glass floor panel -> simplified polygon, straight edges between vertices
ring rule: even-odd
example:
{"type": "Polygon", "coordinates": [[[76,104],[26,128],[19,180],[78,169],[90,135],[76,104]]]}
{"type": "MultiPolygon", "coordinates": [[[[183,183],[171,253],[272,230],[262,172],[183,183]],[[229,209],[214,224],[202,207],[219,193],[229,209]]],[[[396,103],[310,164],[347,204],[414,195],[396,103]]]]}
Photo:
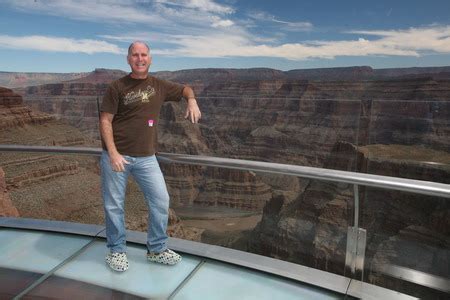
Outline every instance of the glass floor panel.
{"type": "Polygon", "coordinates": [[[23,299],[48,298],[57,299],[138,299],[148,298],[155,299],[278,299],[343,299],[343,295],[265,273],[184,253],[183,260],[175,266],[168,266],[147,262],[145,245],[129,243],[127,253],[131,268],[127,272],[121,273],[110,270],[103,259],[108,250],[103,239],[79,235],[0,227],[0,295],[0,299],[10,299],[28,289],[23,299]],[[34,284],[35,288],[28,288],[34,284]]]}
{"type": "Polygon", "coordinates": [[[32,272],[39,273],[47,273],[90,242],[93,238],[84,236],[36,231],[30,231],[0,228],[0,233],[0,267],[32,272]]]}
{"type": "Polygon", "coordinates": [[[318,299],[344,299],[342,295],[333,293],[285,279],[268,274],[214,261],[209,261],[202,265],[195,274],[175,296],[174,299],[178,300],[185,299],[210,299],[225,300],[229,299],[264,300],[282,299],[285,300],[318,299]]]}
{"type": "Polygon", "coordinates": [[[104,242],[96,241],[91,245],[81,254],[69,263],[65,265],[55,273],[56,276],[63,277],[85,282],[115,290],[147,298],[156,299],[167,299],[171,294],[181,283],[195,268],[202,261],[198,258],[187,255],[183,255],[183,260],[178,264],[174,266],[167,266],[155,263],[148,262],[146,258],[146,247],[143,245],[128,245],[127,250],[127,255],[130,266],[128,271],[124,272],[116,272],[111,270],[105,262],[104,258],[108,251],[104,242]]]}

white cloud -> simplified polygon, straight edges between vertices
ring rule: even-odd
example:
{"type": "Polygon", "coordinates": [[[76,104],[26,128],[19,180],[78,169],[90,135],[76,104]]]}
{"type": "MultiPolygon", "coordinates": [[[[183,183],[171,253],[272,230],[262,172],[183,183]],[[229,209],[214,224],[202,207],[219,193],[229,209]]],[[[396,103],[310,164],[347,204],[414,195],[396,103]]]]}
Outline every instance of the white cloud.
{"type": "Polygon", "coordinates": [[[267,13],[265,12],[259,11],[257,12],[253,12],[248,14],[249,17],[255,20],[257,20],[261,22],[269,22],[277,24],[281,30],[292,31],[312,31],[314,27],[312,23],[308,22],[292,22],[284,21],[279,19],[274,16],[267,13]]]}
{"type": "Polygon", "coordinates": [[[37,1],[31,0],[6,0],[11,6],[23,11],[36,12],[56,16],[62,16],[74,19],[83,20],[87,20],[93,22],[105,22],[112,23],[116,22],[131,23],[166,23],[166,20],[157,14],[148,12],[138,6],[130,4],[136,4],[136,1],[118,0],[101,1],[81,0],[76,1],[72,0],[41,0],[37,1]]]}
{"type": "Polygon", "coordinates": [[[229,27],[235,24],[234,23],[234,22],[230,20],[226,20],[218,19],[217,20],[213,22],[211,26],[215,28],[222,27],[229,27]]]}
{"type": "MultiPolygon", "coordinates": [[[[450,53],[450,26],[434,25],[426,27],[412,28],[405,30],[390,30],[376,31],[358,30],[347,32],[352,37],[345,40],[327,40],[295,41],[287,43],[280,43],[287,35],[286,31],[312,31],[315,27],[310,22],[287,22],[265,12],[249,13],[250,21],[255,27],[262,22],[263,26],[256,29],[269,33],[265,35],[252,33],[253,28],[243,20],[238,20],[234,14],[235,10],[232,6],[223,5],[211,0],[157,0],[153,1],[139,0],[98,0],[94,1],[84,0],[40,0],[35,2],[31,0],[6,0],[13,7],[20,10],[60,16],[76,19],[82,19],[100,23],[111,22],[118,24],[117,29],[122,32],[117,34],[99,35],[101,39],[105,39],[116,42],[129,42],[137,39],[151,41],[155,46],[152,52],[164,55],[194,57],[277,57],[292,60],[301,60],[317,58],[331,59],[341,56],[411,56],[418,57],[432,53],[450,53]],[[139,32],[133,32],[134,24],[139,26],[139,32]],[[129,31],[123,34],[123,28],[129,31]],[[123,25],[132,24],[133,26],[127,27],[123,25]],[[271,30],[275,28],[284,30],[271,30]]],[[[23,44],[33,49],[45,51],[66,51],[90,53],[100,52],[121,53],[122,49],[113,44],[102,41],[66,39],[42,36],[16,37],[3,35],[0,47],[12,47],[21,48],[23,44]]]]}
{"type": "Polygon", "coordinates": [[[229,14],[234,12],[234,10],[231,6],[222,5],[210,0],[157,0],[154,2],[165,4],[184,7],[184,8],[195,9],[206,12],[217,14],[229,14]]]}
{"type": "Polygon", "coordinates": [[[275,57],[293,60],[301,60],[317,58],[322,59],[332,59],[339,56],[406,56],[419,57],[431,53],[450,53],[450,26],[445,27],[421,28],[415,28],[404,31],[353,31],[352,34],[377,36],[379,38],[371,40],[360,37],[352,40],[332,41],[309,41],[301,43],[288,43],[279,45],[258,43],[247,32],[224,33],[199,36],[195,35],[178,35],[167,37],[167,40],[171,40],[178,47],[174,49],[159,49],[155,52],[164,55],[194,57],[275,57]]]}
{"type": "MultiPolygon", "coordinates": [[[[356,39],[337,41],[309,41],[301,43],[269,44],[243,30],[236,29],[231,31],[217,30],[190,35],[143,32],[135,34],[116,36],[105,35],[101,38],[124,42],[129,42],[137,39],[158,41],[173,44],[176,48],[153,48],[153,53],[161,55],[191,57],[274,57],[292,60],[301,60],[317,58],[322,59],[332,59],[339,56],[409,56],[418,57],[431,53],[450,53],[450,26],[443,26],[439,27],[413,28],[402,31],[352,31],[351,34],[377,37],[371,40],[360,37],[356,39]]],[[[97,40],[80,40],[41,36],[14,37],[0,34],[0,47],[49,51],[93,53],[102,52],[121,54],[126,51],[113,44],[97,40]]]]}
{"type": "Polygon", "coordinates": [[[286,26],[283,28],[289,31],[310,31],[314,28],[313,27],[312,23],[308,22],[289,22],[278,20],[274,18],[271,20],[276,23],[284,24],[286,26]]]}
{"type": "Polygon", "coordinates": [[[219,4],[211,0],[157,0],[153,1],[139,0],[99,0],[95,1],[89,0],[5,0],[14,8],[23,11],[41,13],[49,15],[65,17],[78,20],[86,20],[92,22],[127,24],[144,24],[173,27],[185,23],[194,23],[200,26],[231,26],[232,20],[222,20],[219,22],[213,20],[221,15],[227,14],[231,14],[235,11],[232,7],[219,4]]]}
{"type": "Polygon", "coordinates": [[[378,36],[383,44],[395,47],[400,47],[403,49],[408,49],[412,51],[428,51],[440,53],[450,53],[450,26],[440,26],[436,25],[434,26],[419,28],[411,28],[407,30],[376,31],[353,31],[349,33],[374,36],[378,36]]]}
{"type": "Polygon", "coordinates": [[[0,35],[0,47],[4,48],[26,50],[33,50],[55,52],[86,53],[86,54],[103,53],[124,54],[126,51],[113,44],[103,41],[84,39],[77,40],[68,38],[41,36],[29,36],[17,37],[5,35],[0,35]]]}

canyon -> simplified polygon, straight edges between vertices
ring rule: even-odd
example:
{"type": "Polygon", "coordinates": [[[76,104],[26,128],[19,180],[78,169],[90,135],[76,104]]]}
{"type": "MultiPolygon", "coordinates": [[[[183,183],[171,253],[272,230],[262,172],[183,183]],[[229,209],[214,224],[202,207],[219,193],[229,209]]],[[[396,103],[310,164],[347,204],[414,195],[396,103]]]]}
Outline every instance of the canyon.
{"type": "MultiPolygon", "coordinates": [[[[98,158],[94,157],[40,153],[23,153],[5,152],[0,154],[0,216],[7,217],[22,217],[66,221],[93,224],[104,224],[103,206],[100,197],[100,187],[98,158]]],[[[43,146],[60,146],[99,147],[99,141],[92,139],[85,135],[78,129],[51,115],[34,110],[24,104],[21,96],[8,89],[0,87],[0,144],[7,144],[43,146]]],[[[129,230],[145,230],[147,222],[142,212],[147,209],[136,191],[128,198],[126,223],[129,230]]],[[[169,234],[198,241],[201,231],[183,228],[180,220],[172,209],[170,210],[169,234]]],[[[130,189],[138,189],[134,183],[130,183],[130,189]]]]}
{"type": "MultiPolygon", "coordinates": [[[[202,69],[155,73],[158,77],[188,84],[194,88],[203,116],[199,125],[192,125],[183,118],[184,102],[168,102],[163,107],[158,130],[159,151],[234,158],[326,168],[423,180],[450,184],[450,67],[373,70],[367,67],[329,69],[280,71],[271,69],[202,69]]],[[[353,203],[353,187],[348,185],[293,177],[207,167],[161,163],[171,197],[173,235],[266,255],[345,275],[347,227],[352,225],[353,203]]],[[[448,277],[450,236],[449,227],[450,204],[448,200],[380,189],[360,187],[361,211],[361,227],[368,231],[365,279],[386,286],[405,286],[417,296],[426,296],[422,290],[409,287],[380,273],[376,266],[386,264],[406,266],[441,277],[448,277]],[[427,263],[406,257],[423,254],[427,263]]],[[[99,69],[85,76],[58,83],[13,88],[14,93],[3,99],[5,113],[0,116],[0,142],[4,144],[89,145],[98,147],[98,104],[110,81],[123,76],[125,72],[99,69]],[[31,121],[18,121],[27,113],[31,121]]],[[[97,224],[103,222],[99,195],[98,176],[98,166],[95,158],[62,157],[55,159],[38,155],[25,159],[4,153],[0,165],[5,173],[8,196],[23,217],[39,208],[43,218],[64,219],[97,224]],[[53,195],[36,200],[36,193],[57,189],[53,195]],[[37,170],[22,171],[17,161],[22,161],[25,167],[37,165],[37,170]],[[76,199],[67,202],[59,199],[76,199]]],[[[133,218],[127,219],[127,226],[141,230],[146,229],[145,206],[135,185],[130,183],[127,206],[133,218]]]]}

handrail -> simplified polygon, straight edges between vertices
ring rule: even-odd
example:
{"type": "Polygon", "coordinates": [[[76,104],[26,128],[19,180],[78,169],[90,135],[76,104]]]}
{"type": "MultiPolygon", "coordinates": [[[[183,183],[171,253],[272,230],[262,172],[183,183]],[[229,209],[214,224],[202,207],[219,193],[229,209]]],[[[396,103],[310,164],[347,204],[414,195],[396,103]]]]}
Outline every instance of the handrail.
{"type": "MultiPolygon", "coordinates": [[[[426,195],[446,198],[450,198],[450,185],[441,183],[386,176],[329,169],[265,162],[226,158],[205,156],[165,153],[158,153],[158,159],[164,162],[170,162],[232,169],[250,171],[296,176],[305,178],[361,185],[416,193],[426,195]]],[[[101,148],[77,147],[43,146],[11,145],[0,145],[0,151],[9,152],[40,152],[66,154],[99,155],[103,152],[101,148]]]]}

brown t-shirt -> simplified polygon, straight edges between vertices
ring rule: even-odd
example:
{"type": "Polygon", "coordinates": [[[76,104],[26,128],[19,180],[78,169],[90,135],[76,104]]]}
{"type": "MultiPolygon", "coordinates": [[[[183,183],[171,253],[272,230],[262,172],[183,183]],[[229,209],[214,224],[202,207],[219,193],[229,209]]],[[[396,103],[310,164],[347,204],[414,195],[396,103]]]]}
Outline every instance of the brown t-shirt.
{"type": "MultiPolygon", "coordinates": [[[[133,79],[129,74],[111,83],[104,95],[100,111],[114,114],[112,125],[114,142],[119,153],[125,155],[141,157],[155,154],[157,142],[157,129],[160,112],[161,107],[164,101],[178,101],[181,99],[184,86],[183,85],[159,79],[149,75],[146,79],[133,79]]],[[[105,145],[102,140],[103,149],[107,150],[105,145]]]]}

